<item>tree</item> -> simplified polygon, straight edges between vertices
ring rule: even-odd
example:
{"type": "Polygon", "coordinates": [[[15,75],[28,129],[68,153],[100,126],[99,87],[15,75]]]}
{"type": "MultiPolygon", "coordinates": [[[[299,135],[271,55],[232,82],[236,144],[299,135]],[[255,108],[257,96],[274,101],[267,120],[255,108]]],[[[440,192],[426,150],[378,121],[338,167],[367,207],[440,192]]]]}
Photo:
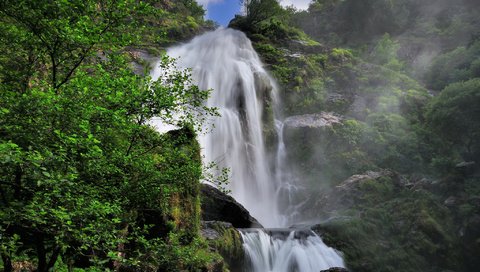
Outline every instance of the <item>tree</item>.
{"type": "Polygon", "coordinates": [[[269,19],[273,17],[281,14],[283,10],[277,0],[243,0],[242,3],[245,16],[249,24],[253,26],[265,20],[269,19]]]}
{"type": "Polygon", "coordinates": [[[467,81],[450,84],[441,92],[439,96],[435,97],[430,104],[426,114],[426,118],[429,125],[440,137],[452,145],[462,156],[466,160],[478,160],[480,157],[480,110],[478,106],[480,103],[480,78],[476,78],[467,81]]]}
{"type": "MultiPolygon", "coordinates": [[[[195,241],[198,225],[198,185],[201,173],[201,165],[194,127],[200,127],[204,118],[216,112],[202,105],[210,92],[193,85],[188,71],[175,71],[173,61],[165,57],[161,62],[165,73],[160,81],[151,82],[150,78],[137,76],[131,69],[129,56],[122,48],[138,42],[136,34],[143,17],[158,11],[146,3],[135,1],[7,1],[0,3],[1,50],[6,53],[0,59],[0,250],[5,272],[12,271],[12,262],[19,258],[27,258],[35,264],[39,272],[49,271],[60,257],[72,267],[80,259],[103,270],[124,265],[139,267],[143,271],[156,270],[160,264],[151,260],[153,256],[163,255],[159,250],[173,244],[175,254],[183,254],[182,247],[188,247],[189,252],[200,247],[195,241]],[[164,122],[184,127],[173,135],[159,135],[148,123],[153,116],[161,118],[164,122]],[[157,222],[150,221],[151,213],[158,217],[157,222]],[[178,112],[182,113],[180,120],[172,117],[178,112]],[[154,229],[164,228],[163,233],[154,229]]],[[[178,271],[190,263],[176,263],[178,271]]],[[[193,258],[185,261],[199,262],[193,258]]]]}
{"type": "MultiPolygon", "coordinates": [[[[5,0],[0,5],[0,12],[4,18],[2,22],[4,35],[22,37],[16,45],[25,50],[23,58],[29,57],[34,68],[48,74],[50,83],[53,88],[57,89],[67,82],[83,61],[97,51],[99,46],[107,44],[111,47],[125,46],[132,42],[134,38],[131,31],[136,25],[135,17],[155,11],[147,4],[130,0],[120,1],[96,1],[92,0],[82,1],[21,1],[5,0]],[[44,65],[38,68],[34,65],[44,65]]],[[[9,38],[6,42],[13,42],[9,38]]],[[[16,50],[12,48],[8,51],[16,50]]]]}
{"type": "Polygon", "coordinates": [[[450,84],[461,81],[465,81],[476,77],[480,77],[480,40],[472,40],[472,43],[467,47],[460,46],[451,51],[441,55],[435,58],[426,76],[426,82],[429,87],[435,90],[440,91],[450,84]]]}
{"type": "Polygon", "coordinates": [[[392,40],[389,34],[387,33],[379,40],[370,55],[371,62],[378,64],[383,65],[390,69],[397,71],[402,69],[402,63],[398,60],[397,55],[398,49],[399,51],[400,46],[397,42],[392,40]]]}

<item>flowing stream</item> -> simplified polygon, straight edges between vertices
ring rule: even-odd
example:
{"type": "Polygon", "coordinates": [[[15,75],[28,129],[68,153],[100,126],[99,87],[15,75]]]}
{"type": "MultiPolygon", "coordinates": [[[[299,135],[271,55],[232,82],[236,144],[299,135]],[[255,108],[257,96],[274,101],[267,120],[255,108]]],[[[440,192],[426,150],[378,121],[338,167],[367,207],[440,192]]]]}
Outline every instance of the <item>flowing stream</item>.
{"type": "MultiPolygon", "coordinates": [[[[279,119],[280,112],[275,83],[265,70],[249,39],[242,32],[230,29],[219,29],[194,38],[191,42],[169,49],[167,55],[176,58],[179,67],[192,69],[192,74],[196,84],[203,89],[214,89],[207,104],[219,109],[222,118],[215,118],[213,132],[199,137],[203,154],[207,162],[215,162],[221,167],[230,168],[230,181],[229,188],[232,192],[232,196],[247,209],[266,228],[276,228],[287,227],[292,224],[296,210],[289,200],[291,194],[295,192],[295,185],[288,183],[288,175],[285,171],[285,148],[282,137],[283,124],[279,119]],[[264,132],[271,126],[278,136],[275,143],[269,143],[268,151],[265,143],[264,132]],[[266,108],[270,109],[275,118],[270,123],[264,122],[265,116],[269,114],[266,108]]],[[[326,246],[316,234],[310,231],[269,229],[241,230],[248,264],[244,271],[272,272],[290,271],[315,272],[332,267],[344,267],[343,260],[335,250],[326,246]]],[[[158,78],[158,70],[151,73],[153,78],[158,78]]]]}

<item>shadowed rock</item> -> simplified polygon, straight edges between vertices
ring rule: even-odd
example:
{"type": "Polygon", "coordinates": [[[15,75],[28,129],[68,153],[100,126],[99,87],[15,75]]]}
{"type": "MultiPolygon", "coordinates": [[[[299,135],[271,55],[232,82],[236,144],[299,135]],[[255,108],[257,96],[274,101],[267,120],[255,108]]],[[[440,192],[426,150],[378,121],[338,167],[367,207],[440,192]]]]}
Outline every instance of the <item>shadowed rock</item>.
{"type": "Polygon", "coordinates": [[[207,221],[221,221],[230,223],[237,228],[261,228],[262,226],[256,219],[252,217],[246,209],[232,197],[225,194],[212,186],[203,183],[201,187],[202,211],[202,220],[207,221]]]}

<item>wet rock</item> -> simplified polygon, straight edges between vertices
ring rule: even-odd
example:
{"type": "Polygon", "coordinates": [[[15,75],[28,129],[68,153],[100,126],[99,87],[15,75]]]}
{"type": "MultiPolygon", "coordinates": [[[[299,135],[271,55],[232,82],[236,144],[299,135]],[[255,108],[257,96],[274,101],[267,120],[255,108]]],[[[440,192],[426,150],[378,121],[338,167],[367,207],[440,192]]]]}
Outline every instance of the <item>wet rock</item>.
{"type": "Polygon", "coordinates": [[[327,103],[338,103],[339,101],[341,102],[346,100],[346,99],[345,95],[337,93],[329,93],[327,97],[327,103]]]}
{"type": "Polygon", "coordinates": [[[303,181],[316,179],[321,180],[328,180],[333,172],[337,173],[342,172],[336,165],[334,169],[331,164],[334,160],[330,160],[331,156],[336,153],[332,153],[332,144],[338,142],[338,135],[336,128],[341,129],[344,125],[344,117],[332,112],[321,112],[317,113],[291,116],[284,120],[282,132],[283,139],[287,161],[295,162],[297,163],[288,165],[290,171],[300,182],[296,184],[302,185],[303,181]]]}
{"type": "Polygon", "coordinates": [[[273,87],[271,83],[272,81],[266,73],[255,72],[254,75],[254,80],[255,88],[257,91],[257,95],[258,95],[263,98],[266,96],[269,96],[266,98],[271,99],[270,96],[273,89],[273,87]]]}
{"type": "Polygon", "coordinates": [[[207,221],[218,221],[229,222],[236,228],[258,228],[262,226],[256,219],[252,217],[246,209],[232,197],[227,195],[210,185],[202,184],[201,189],[201,196],[202,220],[207,221]]]}
{"type": "Polygon", "coordinates": [[[293,167],[298,168],[295,170],[299,173],[312,176],[316,174],[310,171],[322,171],[326,163],[326,158],[324,150],[328,148],[329,144],[335,138],[333,127],[342,125],[343,118],[340,116],[331,112],[320,112],[320,113],[300,115],[288,117],[284,120],[282,133],[288,160],[298,162],[293,167]]]}
{"type": "Polygon", "coordinates": [[[234,228],[232,224],[228,222],[214,221],[202,221],[201,224],[201,230],[200,230],[202,237],[203,237],[207,240],[214,240],[218,239],[222,236],[221,235],[217,229],[219,228],[223,229],[234,228]]]}
{"type": "Polygon", "coordinates": [[[326,270],[322,270],[319,272],[347,272],[349,271],[345,268],[337,267],[333,267],[331,268],[330,268],[326,270]]]}
{"type": "Polygon", "coordinates": [[[354,102],[354,98],[349,95],[347,95],[344,93],[329,93],[325,102],[325,107],[328,111],[339,112],[343,113],[344,112],[348,112],[350,105],[354,102]]]}

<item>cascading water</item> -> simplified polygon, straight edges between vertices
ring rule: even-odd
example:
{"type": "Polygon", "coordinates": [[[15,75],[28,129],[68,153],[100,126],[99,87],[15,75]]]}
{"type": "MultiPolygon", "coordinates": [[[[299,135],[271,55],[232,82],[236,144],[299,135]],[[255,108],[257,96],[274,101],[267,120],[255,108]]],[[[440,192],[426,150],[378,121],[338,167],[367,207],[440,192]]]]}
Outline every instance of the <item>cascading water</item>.
{"type": "Polygon", "coordinates": [[[214,90],[206,105],[218,108],[221,116],[214,121],[214,130],[200,138],[200,143],[206,160],[215,162],[221,167],[231,168],[230,187],[234,198],[248,209],[254,217],[258,218],[266,226],[274,226],[278,225],[274,183],[270,171],[262,133],[262,100],[258,98],[257,87],[263,84],[270,85],[270,80],[250,42],[243,33],[230,29],[222,29],[202,35],[185,45],[169,49],[167,54],[172,57],[177,58],[177,64],[184,68],[192,68],[193,77],[200,88],[214,90]]]}
{"type": "Polygon", "coordinates": [[[242,232],[242,237],[245,243],[244,248],[249,260],[246,265],[246,270],[253,272],[264,272],[268,271],[277,272],[291,272],[295,271],[308,272],[316,272],[333,267],[343,266],[343,260],[335,250],[325,245],[321,239],[311,230],[250,230],[242,232]]]}
{"type": "MultiPolygon", "coordinates": [[[[292,223],[285,214],[292,212],[287,195],[291,186],[285,182],[285,175],[282,171],[285,163],[285,150],[281,135],[282,123],[276,119],[276,127],[279,138],[275,156],[268,156],[264,141],[262,115],[264,111],[264,97],[269,94],[275,104],[275,84],[264,68],[249,39],[242,32],[230,29],[219,29],[194,38],[191,42],[168,50],[166,54],[177,59],[177,65],[182,68],[191,68],[194,81],[201,89],[213,89],[211,96],[207,102],[208,107],[218,107],[221,117],[214,120],[214,131],[199,138],[205,160],[214,162],[221,167],[230,168],[230,189],[234,198],[248,209],[252,215],[266,227],[284,227],[292,223]]],[[[270,271],[317,271],[334,266],[344,267],[342,259],[333,249],[329,248],[312,232],[300,239],[294,231],[282,236],[283,231],[243,230],[244,247],[251,267],[246,270],[263,272],[270,271]]],[[[151,78],[158,78],[159,70],[154,70],[151,78]]]]}

